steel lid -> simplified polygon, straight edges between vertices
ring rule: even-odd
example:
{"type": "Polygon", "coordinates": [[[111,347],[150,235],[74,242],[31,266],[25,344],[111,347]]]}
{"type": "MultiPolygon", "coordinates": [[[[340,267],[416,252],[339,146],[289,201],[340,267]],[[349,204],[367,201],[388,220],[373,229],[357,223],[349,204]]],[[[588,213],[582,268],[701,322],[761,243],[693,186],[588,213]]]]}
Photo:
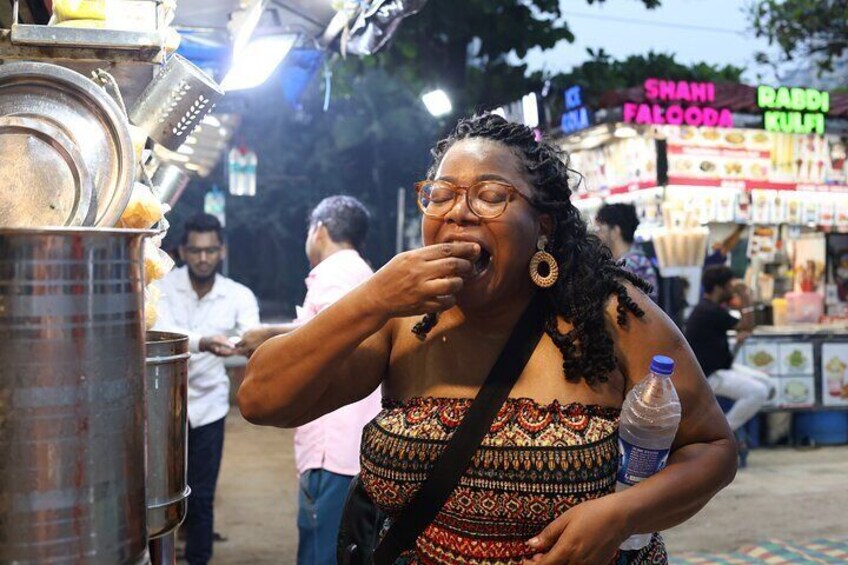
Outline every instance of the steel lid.
{"type": "Polygon", "coordinates": [[[75,144],[58,128],[42,120],[13,116],[0,116],[0,169],[3,173],[3,189],[0,193],[0,226],[9,227],[44,226],[80,226],[92,223],[96,213],[92,182],[81,154],[75,144]]]}
{"type": "MultiPolygon", "coordinates": [[[[92,201],[96,203],[96,211],[93,217],[87,216],[84,224],[109,227],[116,225],[129,200],[135,176],[134,156],[127,118],[114,100],[100,87],[84,76],[69,69],[48,63],[32,62],[18,62],[0,65],[0,116],[16,116],[40,121],[58,129],[75,144],[87,170],[93,187],[92,201]]],[[[62,170],[59,158],[40,148],[40,152],[29,155],[30,163],[39,163],[45,159],[62,170]]],[[[3,159],[0,174],[5,180],[18,173],[8,168],[15,163],[10,159],[3,159]]],[[[65,191],[74,189],[67,174],[63,173],[58,183],[65,191]]],[[[22,150],[22,139],[7,141],[22,150]]],[[[16,170],[26,168],[18,164],[16,170]]],[[[62,223],[47,225],[72,225],[62,223]]]]}

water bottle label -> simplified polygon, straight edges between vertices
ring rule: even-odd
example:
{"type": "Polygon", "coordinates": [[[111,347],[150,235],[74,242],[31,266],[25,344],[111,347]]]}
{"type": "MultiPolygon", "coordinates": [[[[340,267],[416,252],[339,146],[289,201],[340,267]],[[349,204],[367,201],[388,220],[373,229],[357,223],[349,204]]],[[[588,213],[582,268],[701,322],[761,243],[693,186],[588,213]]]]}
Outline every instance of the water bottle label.
{"type": "Polygon", "coordinates": [[[666,466],[669,454],[669,449],[661,450],[653,450],[634,446],[619,437],[619,466],[617,478],[618,482],[632,486],[660,471],[666,466]]]}

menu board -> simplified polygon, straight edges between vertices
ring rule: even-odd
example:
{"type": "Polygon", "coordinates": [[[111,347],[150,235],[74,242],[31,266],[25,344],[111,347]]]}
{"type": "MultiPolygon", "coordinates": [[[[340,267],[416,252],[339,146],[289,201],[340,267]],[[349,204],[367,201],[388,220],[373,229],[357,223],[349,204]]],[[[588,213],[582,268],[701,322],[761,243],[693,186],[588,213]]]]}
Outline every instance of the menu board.
{"type": "Polygon", "coordinates": [[[845,375],[848,368],[848,343],[822,343],[821,358],[822,400],[823,406],[848,406],[848,380],[845,375]]]}
{"type": "Polygon", "coordinates": [[[667,137],[669,177],[710,180],[725,179],[739,179],[768,180],[771,163],[771,136],[768,132],[754,130],[703,128],[668,126],[660,130],[667,137]]]}
{"type": "Polygon", "coordinates": [[[815,234],[808,237],[804,236],[789,241],[789,245],[793,271],[794,287],[794,292],[819,292],[824,293],[826,258],[826,250],[825,239],[822,234],[815,234]]]}
{"type": "Polygon", "coordinates": [[[810,407],[815,405],[815,379],[812,377],[783,377],[778,380],[777,406],[785,408],[810,407]]]}
{"type": "Polygon", "coordinates": [[[780,343],[778,347],[779,353],[779,374],[782,376],[804,376],[813,377],[814,373],[814,365],[813,344],[810,342],[792,342],[788,343],[780,343]]]}
{"type": "Polygon", "coordinates": [[[769,262],[773,261],[777,250],[779,233],[777,227],[773,226],[754,226],[751,231],[748,240],[747,257],[752,258],[758,258],[765,262],[769,262]]]}
{"type": "Polygon", "coordinates": [[[793,342],[779,343],[769,340],[758,340],[754,338],[745,343],[741,357],[743,364],[768,374],[773,378],[777,391],[775,397],[768,402],[766,406],[779,407],[807,407],[815,405],[815,372],[813,344],[809,342],[793,342]]]}
{"type": "Polygon", "coordinates": [[[786,134],[753,129],[729,128],[698,128],[683,126],[659,126],[658,133],[667,139],[668,152],[669,182],[673,184],[716,186],[721,184],[732,186],[735,180],[741,186],[748,189],[763,188],[777,188],[774,183],[821,185],[830,184],[845,185],[848,180],[848,169],[845,140],[834,136],[786,134]]]}
{"type": "Polygon", "coordinates": [[[749,340],[746,344],[743,357],[745,365],[766,373],[773,374],[778,374],[779,370],[779,359],[778,344],[771,341],[763,341],[749,340]]]}
{"type": "Polygon", "coordinates": [[[623,139],[616,138],[596,148],[570,151],[570,167],[581,174],[583,179],[576,192],[581,195],[599,195],[607,193],[627,192],[633,188],[644,188],[657,186],[657,157],[655,140],[648,137],[635,137],[623,139]]]}

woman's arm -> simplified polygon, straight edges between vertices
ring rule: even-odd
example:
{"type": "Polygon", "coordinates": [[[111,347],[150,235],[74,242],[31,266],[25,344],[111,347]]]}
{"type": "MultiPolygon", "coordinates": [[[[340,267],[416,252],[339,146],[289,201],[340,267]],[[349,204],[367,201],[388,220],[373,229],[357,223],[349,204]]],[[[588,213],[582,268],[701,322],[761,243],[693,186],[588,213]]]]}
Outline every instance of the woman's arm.
{"type": "Polygon", "coordinates": [[[646,314],[640,320],[630,315],[627,328],[619,328],[616,321],[618,300],[611,300],[607,310],[608,326],[616,342],[619,365],[626,378],[628,391],[648,373],[651,359],[655,355],[667,355],[675,360],[675,371],[672,378],[682,406],[682,417],[667,466],[663,471],[626,490],[582,504],[565,513],[529,544],[545,556],[535,562],[545,564],[562,563],[608,563],[618,546],[632,534],[659,531],[678,525],[694,515],[720,490],[732,482],[736,472],[737,460],[735,442],[726,420],[690,348],[676,327],[647,296],[629,287],[630,295],[646,314]]]}
{"type": "MultiPolygon", "coordinates": [[[[682,417],[666,469],[634,487],[618,494],[619,501],[627,513],[633,534],[664,530],[679,524],[694,515],[720,490],[732,482],[737,468],[736,444],[727,422],[703,373],[686,340],[664,313],[641,293],[630,288],[630,296],[647,314],[641,319],[630,317],[628,327],[616,329],[620,361],[631,388],[647,374],[652,357],[658,354],[667,355],[675,360],[675,370],[672,378],[682,406],[682,417]]],[[[607,312],[612,319],[618,302],[614,300],[607,312]]]]}
{"type": "Polygon", "coordinates": [[[445,310],[455,305],[455,295],[464,285],[461,277],[472,272],[471,260],[479,254],[479,245],[467,242],[456,242],[432,246],[398,255],[367,281],[324,310],[308,323],[288,334],[275,337],[262,344],[251,357],[247,367],[245,380],[238,393],[238,404],[245,418],[256,424],[290,427],[300,425],[367,396],[379,385],[386,371],[391,349],[392,318],[445,310]]]}

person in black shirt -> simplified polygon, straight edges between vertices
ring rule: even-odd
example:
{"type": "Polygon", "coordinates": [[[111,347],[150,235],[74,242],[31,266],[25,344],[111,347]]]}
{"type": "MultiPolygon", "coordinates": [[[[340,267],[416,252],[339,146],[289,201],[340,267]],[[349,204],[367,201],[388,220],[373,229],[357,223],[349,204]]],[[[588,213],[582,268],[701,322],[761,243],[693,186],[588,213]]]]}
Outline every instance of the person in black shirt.
{"type": "Polygon", "coordinates": [[[725,266],[715,266],[705,269],[702,280],[705,295],[692,312],[686,324],[685,335],[713,390],[717,396],[727,397],[736,401],[726,416],[730,427],[735,431],[753,417],[777,390],[769,375],[732,362],[734,355],[729,346],[727,336],[729,330],[737,330],[737,349],[754,328],[753,310],[746,288],[741,284],[734,284],[734,275],[731,269],[725,266]],[[740,319],[731,314],[723,305],[734,299],[738,301],[742,315],[740,319]]]}

